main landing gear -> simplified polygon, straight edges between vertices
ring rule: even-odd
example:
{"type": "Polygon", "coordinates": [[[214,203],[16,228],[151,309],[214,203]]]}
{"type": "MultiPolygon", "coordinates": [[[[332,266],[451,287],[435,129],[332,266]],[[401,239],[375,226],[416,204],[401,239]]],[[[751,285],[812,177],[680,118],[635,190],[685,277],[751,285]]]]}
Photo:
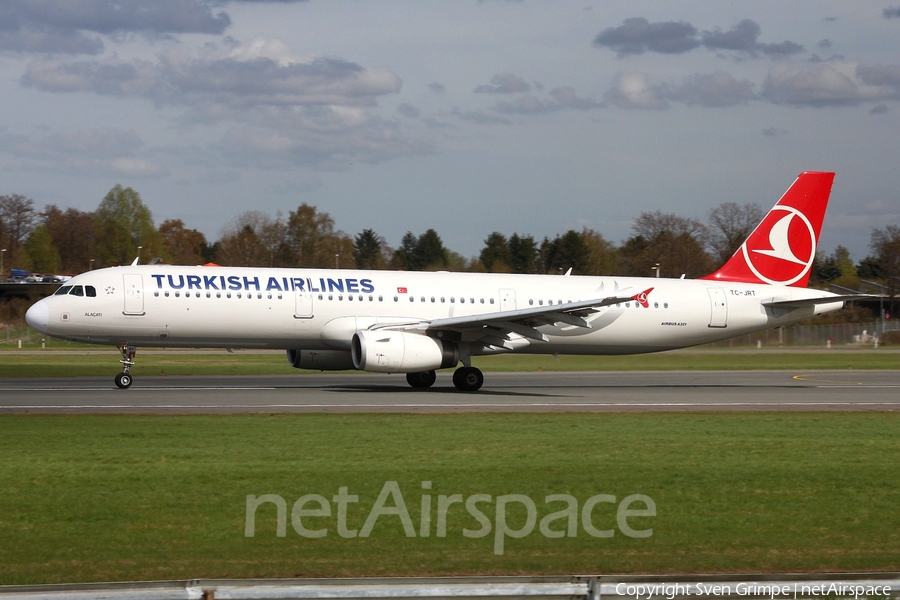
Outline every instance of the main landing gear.
{"type": "MultiPolygon", "coordinates": [[[[454,373],[453,378],[454,386],[461,391],[474,392],[482,387],[484,380],[483,373],[476,367],[459,367],[454,373]]],[[[436,374],[434,370],[423,372],[409,373],[406,375],[407,381],[412,388],[429,388],[436,382],[436,374]]]]}
{"type": "Polygon", "coordinates": [[[455,370],[453,377],[453,382],[456,388],[462,391],[473,392],[481,388],[484,382],[484,377],[482,372],[477,367],[465,366],[455,370]]]}
{"type": "Polygon", "coordinates": [[[413,373],[407,373],[406,378],[410,386],[414,388],[429,388],[436,382],[436,374],[434,370],[429,371],[413,373]]]}
{"type": "Polygon", "coordinates": [[[129,346],[123,345],[118,347],[123,357],[120,361],[123,365],[123,372],[116,375],[115,380],[116,386],[121,389],[128,389],[132,384],[133,380],[130,374],[130,369],[135,364],[134,359],[136,352],[136,346],[129,346]]]}

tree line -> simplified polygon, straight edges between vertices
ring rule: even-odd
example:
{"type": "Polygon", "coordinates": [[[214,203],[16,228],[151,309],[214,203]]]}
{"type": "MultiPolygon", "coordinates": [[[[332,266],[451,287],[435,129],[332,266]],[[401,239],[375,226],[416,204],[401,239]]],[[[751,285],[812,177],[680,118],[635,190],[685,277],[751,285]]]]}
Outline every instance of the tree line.
{"type": "MultiPolygon", "coordinates": [[[[634,221],[630,237],[617,246],[592,229],[573,230],[539,240],[530,234],[491,232],[477,257],[465,257],[445,247],[437,231],[432,228],[418,235],[408,231],[395,249],[371,228],[352,236],[337,229],[331,215],[305,203],[285,215],[271,216],[259,211],[243,212],[225,227],[219,239],[210,243],[202,232],[187,227],[181,219],[168,219],[156,227],[151,212],[133,188],[114,185],[93,212],[48,205],[39,212],[32,199],[19,194],[0,195],[0,249],[4,249],[4,269],[20,269],[41,273],[77,273],[104,266],[128,264],[140,255],[142,263],[157,257],[166,263],[191,265],[213,263],[229,266],[433,270],[509,273],[563,273],[571,269],[574,274],[636,276],[699,277],[725,263],[765,214],[758,205],[726,202],[711,209],[706,222],[659,211],[641,213],[634,221]]],[[[900,227],[890,224],[872,231],[869,255],[854,264],[846,248],[839,245],[831,255],[817,255],[813,268],[812,285],[836,284],[856,290],[864,279],[883,283],[893,298],[900,275],[900,227]]]]}

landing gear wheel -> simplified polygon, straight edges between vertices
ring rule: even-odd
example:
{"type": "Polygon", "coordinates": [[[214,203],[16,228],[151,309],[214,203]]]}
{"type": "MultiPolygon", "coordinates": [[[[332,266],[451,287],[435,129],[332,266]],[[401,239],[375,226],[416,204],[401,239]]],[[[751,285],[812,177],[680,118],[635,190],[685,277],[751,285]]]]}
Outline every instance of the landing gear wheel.
{"type": "Polygon", "coordinates": [[[126,389],[130,387],[133,381],[131,375],[123,372],[116,375],[115,379],[115,383],[118,388],[122,389],[126,389]]]}
{"type": "Polygon", "coordinates": [[[472,392],[476,391],[482,387],[484,380],[483,374],[478,368],[472,367],[461,367],[454,372],[453,378],[453,382],[456,388],[462,391],[472,392]]]}
{"type": "Polygon", "coordinates": [[[436,382],[436,374],[434,370],[429,371],[414,373],[408,373],[406,376],[407,381],[412,388],[429,388],[436,382]]]}
{"type": "Polygon", "coordinates": [[[136,347],[131,345],[122,345],[117,347],[122,355],[120,362],[123,366],[123,372],[116,375],[115,380],[116,386],[121,389],[127,389],[132,385],[133,381],[130,370],[135,364],[134,359],[136,352],[136,347]]]}

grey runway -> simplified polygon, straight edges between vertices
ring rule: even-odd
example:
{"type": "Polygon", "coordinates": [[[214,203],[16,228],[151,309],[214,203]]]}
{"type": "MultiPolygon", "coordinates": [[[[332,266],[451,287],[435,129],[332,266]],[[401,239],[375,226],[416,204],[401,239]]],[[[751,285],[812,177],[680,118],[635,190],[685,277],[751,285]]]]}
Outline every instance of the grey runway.
{"type": "Polygon", "coordinates": [[[668,372],[486,373],[486,386],[476,393],[458,392],[452,385],[449,372],[439,373],[436,385],[428,390],[408,388],[404,375],[340,374],[302,374],[283,376],[236,377],[138,377],[130,390],[116,389],[111,378],[0,379],[0,413],[72,414],[77,413],[166,414],[240,413],[463,412],[785,411],[807,410],[878,411],[900,410],[900,371],[844,371],[738,371],[668,372]]]}

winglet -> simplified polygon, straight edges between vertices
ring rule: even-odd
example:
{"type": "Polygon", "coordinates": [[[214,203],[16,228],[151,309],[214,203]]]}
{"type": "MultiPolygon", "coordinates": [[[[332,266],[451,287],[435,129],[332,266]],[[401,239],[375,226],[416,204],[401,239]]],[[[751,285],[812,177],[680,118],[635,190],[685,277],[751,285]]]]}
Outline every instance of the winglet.
{"type": "Polygon", "coordinates": [[[649,293],[653,291],[653,287],[639,293],[630,298],[636,301],[645,308],[649,307],[648,297],[649,293]]]}
{"type": "Polygon", "coordinates": [[[761,283],[799,287],[807,286],[834,177],[834,172],[805,172],[800,174],[792,185],[730,259],[718,270],[699,279],[707,280],[752,283],[761,283]]]}

